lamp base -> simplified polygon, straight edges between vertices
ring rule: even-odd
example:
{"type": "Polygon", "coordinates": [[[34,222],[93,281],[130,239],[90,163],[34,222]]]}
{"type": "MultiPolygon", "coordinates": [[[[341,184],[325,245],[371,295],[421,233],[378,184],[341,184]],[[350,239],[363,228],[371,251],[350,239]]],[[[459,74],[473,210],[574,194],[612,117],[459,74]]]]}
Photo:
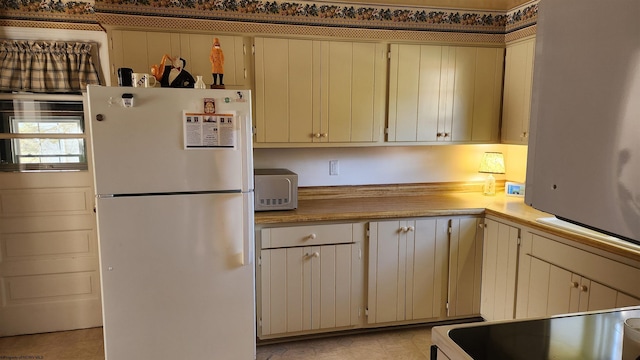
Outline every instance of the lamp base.
{"type": "Polygon", "coordinates": [[[490,174],[485,180],[485,182],[483,188],[483,194],[486,196],[493,196],[496,194],[495,189],[496,188],[494,176],[490,174]]]}

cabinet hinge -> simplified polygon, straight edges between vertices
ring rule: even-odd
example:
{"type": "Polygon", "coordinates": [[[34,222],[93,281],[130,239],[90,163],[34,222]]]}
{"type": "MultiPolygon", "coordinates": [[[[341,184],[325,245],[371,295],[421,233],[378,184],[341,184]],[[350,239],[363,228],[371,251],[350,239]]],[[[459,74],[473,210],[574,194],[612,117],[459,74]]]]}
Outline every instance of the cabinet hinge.
{"type": "Polygon", "coordinates": [[[517,240],[517,244],[518,246],[521,245],[521,237],[518,237],[517,240]]]}
{"type": "Polygon", "coordinates": [[[365,316],[368,316],[369,315],[368,311],[370,310],[367,308],[365,308],[365,316]]]}
{"type": "Polygon", "coordinates": [[[259,266],[261,266],[261,257],[262,256],[258,257],[257,264],[259,266]]]}
{"type": "Polygon", "coordinates": [[[258,127],[254,126],[252,128],[252,135],[255,136],[257,135],[257,128],[258,127]]]}
{"type": "Polygon", "coordinates": [[[389,128],[388,127],[384,129],[384,133],[388,135],[389,133],[389,128]]]}
{"type": "Polygon", "coordinates": [[[370,235],[370,231],[368,228],[366,231],[366,237],[368,238],[370,235]]]}
{"type": "Polygon", "coordinates": [[[261,317],[258,321],[258,326],[261,327],[262,327],[262,321],[261,317]]]}
{"type": "Polygon", "coordinates": [[[388,51],[387,54],[387,59],[391,59],[391,51],[388,51]]]}
{"type": "Polygon", "coordinates": [[[449,302],[446,302],[445,306],[446,310],[446,315],[448,316],[450,315],[449,302]]]}
{"type": "Polygon", "coordinates": [[[246,46],[247,45],[243,44],[243,55],[246,55],[246,46]]]}
{"type": "Polygon", "coordinates": [[[252,55],[255,55],[255,45],[252,45],[252,55]]]}
{"type": "Polygon", "coordinates": [[[452,228],[450,225],[448,228],[448,234],[452,234],[452,228]]]}

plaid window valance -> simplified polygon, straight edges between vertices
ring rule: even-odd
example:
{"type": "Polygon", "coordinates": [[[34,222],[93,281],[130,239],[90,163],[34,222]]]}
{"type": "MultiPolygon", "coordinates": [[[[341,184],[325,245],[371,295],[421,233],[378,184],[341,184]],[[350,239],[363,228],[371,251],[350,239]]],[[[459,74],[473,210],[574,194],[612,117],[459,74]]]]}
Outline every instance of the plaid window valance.
{"type": "Polygon", "coordinates": [[[100,84],[100,79],[91,54],[93,43],[52,41],[12,40],[0,40],[0,91],[56,92],[78,92],[86,89],[87,84],[100,84]]]}

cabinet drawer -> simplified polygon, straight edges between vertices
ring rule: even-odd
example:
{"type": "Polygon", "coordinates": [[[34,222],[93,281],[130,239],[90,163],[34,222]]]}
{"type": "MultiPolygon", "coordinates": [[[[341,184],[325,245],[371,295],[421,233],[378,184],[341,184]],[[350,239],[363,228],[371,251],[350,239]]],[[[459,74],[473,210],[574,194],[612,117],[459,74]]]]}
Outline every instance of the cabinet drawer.
{"type": "Polygon", "coordinates": [[[317,225],[288,227],[261,229],[261,249],[272,248],[332,244],[349,243],[360,240],[364,238],[364,223],[358,223],[354,224],[339,224],[317,225]]]}

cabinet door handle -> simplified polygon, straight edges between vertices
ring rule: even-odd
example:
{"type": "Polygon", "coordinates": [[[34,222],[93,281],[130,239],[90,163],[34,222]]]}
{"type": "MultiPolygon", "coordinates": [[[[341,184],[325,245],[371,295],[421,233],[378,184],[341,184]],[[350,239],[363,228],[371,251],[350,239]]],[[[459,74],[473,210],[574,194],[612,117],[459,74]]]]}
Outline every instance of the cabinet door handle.
{"type": "Polygon", "coordinates": [[[407,228],[408,229],[406,230],[411,232],[415,230],[416,229],[412,226],[410,226],[407,228]]]}
{"type": "Polygon", "coordinates": [[[402,227],[398,230],[401,232],[407,232],[408,228],[406,227],[402,227]]]}
{"type": "Polygon", "coordinates": [[[580,287],[580,289],[582,292],[586,292],[588,291],[588,287],[585,285],[584,285],[580,287]]]}
{"type": "Polygon", "coordinates": [[[328,137],[328,133],[323,133],[320,135],[323,139],[324,138],[328,137]]]}
{"type": "Polygon", "coordinates": [[[577,288],[579,287],[579,283],[574,281],[575,282],[571,282],[571,284],[570,284],[572,288],[577,288]]]}

